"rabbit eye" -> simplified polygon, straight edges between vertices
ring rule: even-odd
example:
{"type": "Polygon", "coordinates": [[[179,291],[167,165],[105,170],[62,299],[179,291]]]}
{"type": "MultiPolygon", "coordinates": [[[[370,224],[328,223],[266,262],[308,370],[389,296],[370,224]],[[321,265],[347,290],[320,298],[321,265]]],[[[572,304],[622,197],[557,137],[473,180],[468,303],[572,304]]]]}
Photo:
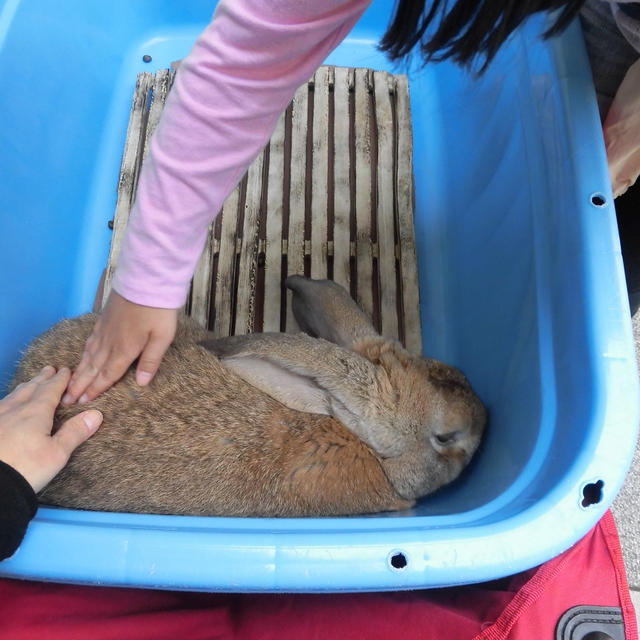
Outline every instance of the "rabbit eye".
{"type": "Polygon", "coordinates": [[[447,433],[441,434],[437,434],[434,436],[436,441],[439,445],[445,446],[450,444],[454,442],[458,437],[460,433],[459,431],[455,431],[447,433]]]}

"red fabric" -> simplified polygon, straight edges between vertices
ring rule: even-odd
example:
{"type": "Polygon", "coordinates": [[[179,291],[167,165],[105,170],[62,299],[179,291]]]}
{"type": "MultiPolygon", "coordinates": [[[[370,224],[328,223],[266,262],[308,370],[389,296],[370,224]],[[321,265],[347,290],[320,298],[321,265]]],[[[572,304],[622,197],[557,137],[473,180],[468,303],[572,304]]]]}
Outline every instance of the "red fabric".
{"type": "Polygon", "coordinates": [[[552,638],[558,618],[569,608],[578,605],[618,606],[622,609],[626,640],[638,640],[635,615],[628,588],[618,536],[612,515],[609,510],[592,531],[573,547],[563,554],[539,567],[530,580],[520,589],[495,623],[473,640],[538,640],[543,637],[552,638]]]}
{"type": "Polygon", "coordinates": [[[438,590],[371,594],[293,595],[221,595],[61,585],[0,579],[0,640],[120,640],[128,638],[158,640],[181,638],[192,640],[333,640],[366,639],[377,640],[447,639],[462,640],[534,640],[552,637],[557,620],[567,609],[578,604],[622,607],[627,640],[637,640],[635,619],[624,572],[620,548],[612,516],[608,512],[598,525],[581,541],[568,551],[538,568],[501,581],[482,585],[438,590]]]}

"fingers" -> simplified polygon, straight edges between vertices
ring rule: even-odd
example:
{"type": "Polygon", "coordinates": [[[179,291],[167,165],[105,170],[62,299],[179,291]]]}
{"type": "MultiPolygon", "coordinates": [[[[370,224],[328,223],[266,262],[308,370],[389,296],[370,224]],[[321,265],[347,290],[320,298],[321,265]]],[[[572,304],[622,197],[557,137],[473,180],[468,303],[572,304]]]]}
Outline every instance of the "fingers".
{"type": "Polygon", "coordinates": [[[122,377],[138,354],[138,349],[127,352],[111,351],[100,368],[96,368],[93,364],[89,364],[80,374],[76,382],[69,387],[68,394],[74,399],[81,394],[78,400],[81,404],[92,400],[115,383],[122,377]]]}
{"type": "Polygon", "coordinates": [[[64,404],[69,405],[77,400],[81,403],[92,400],[119,380],[134,360],[140,356],[140,361],[137,368],[137,382],[142,386],[147,385],[155,375],[163,357],[176,333],[178,310],[148,307],[130,302],[112,290],[102,315],[95,325],[91,335],[87,341],[83,357],[70,382],[63,400],[64,404]]]}
{"type": "Polygon", "coordinates": [[[34,400],[41,399],[49,403],[55,408],[59,403],[62,395],[69,381],[71,374],[70,370],[65,367],[56,372],[54,368],[50,367],[52,374],[48,372],[36,383],[33,395],[34,400]]]}
{"type": "MultiPolygon", "coordinates": [[[[29,402],[34,396],[42,384],[46,382],[57,375],[54,367],[50,366],[45,366],[40,372],[29,381],[19,384],[0,404],[0,412],[13,406],[29,402]]],[[[69,369],[61,369],[60,375],[60,379],[66,376],[64,383],[65,387],[70,373],[69,369]]],[[[60,396],[58,396],[55,405],[59,402],[60,396]]]]}
{"type": "Polygon", "coordinates": [[[14,393],[22,389],[25,391],[24,396],[27,392],[31,396],[38,389],[38,385],[52,378],[56,374],[56,370],[53,366],[47,365],[35,376],[30,380],[17,386],[14,393]]]}
{"type": "Polygon", "coordinates": [[[31,382],[39,383],[47,380],[52,378],[56,374],[56,370],[52,365],[47,365],[33,378],[32,378],[31,382]]]}
{"type": "Polygon", "coordinates": [[[171,343],[171,338],[152,337],[145,347],[140,357],[136,372],[136,381],[138,385],[145,386],[149,384],[155,375],[159,367],[164,355],[171,343]]]}
{"type": "Polygon", "coordinates": [[[54,373],[52,376],[50,371],[43,370],[40,375],[40,380],[37,375],[32,381],[34,389],[33,393],[29,399],[25,401],[25,409],[28,408],[33,415],[38,417],[37,424],[41,427],[43,432],[50,433],[56,408],[60,402],[63,393],[69,380],[71,373],[68,368],[62,368],[57,372],[51,367],[54,373]]]}
{"type": "Polygon", "coordinates": [[[11,465],[25,477],[36,492],[41,491],[67,463],[72,452],[95,432],[102,422],[103,416],[99,411],[90,410],[83,412],[64,422],[57,432],[52,436],[47,435],[39,440],[32,442],[32,449],[29,455],[20,457],[11,465]]]}
{"type": "Polygon", "coordinates": [[[62,395],[69,381],[71,373],[69,369],[65,367],[60,369],[57,374],[51,366],[54,375],[47,371],[40,380],[34,379],[34,391],[31,397],[28,401],[33,403],[34,408],[46,421],[50,430],[55,410],[61,400],[62,395]]]}
{"type": "Polygon", "coordinates": [[[99,319],[87,341],[83,355],[79,364],[72,376],[68,386],[67,391],[62,400],[63,404],[68,405],[74,403],[85,391],[95,379],[106,362],[109,355],[109,349],[103,347],[99,338],[101,326],[101,322],[99,319]]]}
{"type": "Polygon", "coordinates": [[[66,457],[65,463],[73,451],[93,434],[103,422],[103,415],[98,410],[88,410],[76,415],[65,422],[52,437],[52,438],[62,450],[66,457]]]}
{"type": "Polygon", "coordinates": [[[79,400],[81,404],[92,400],[119,380],[138,355],[141,349],[133,344],[116,342],[112,345],[102,338],[102,321],[98,320],[88,340],[81,360],[70,381],[65,395],[62,401],[67,406],[79,400]]]}

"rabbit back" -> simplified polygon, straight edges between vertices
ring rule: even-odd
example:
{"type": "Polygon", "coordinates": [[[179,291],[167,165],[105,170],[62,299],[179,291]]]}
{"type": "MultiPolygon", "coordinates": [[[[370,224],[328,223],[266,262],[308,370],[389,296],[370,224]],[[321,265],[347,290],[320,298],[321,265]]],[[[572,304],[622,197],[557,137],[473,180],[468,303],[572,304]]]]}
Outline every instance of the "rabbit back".
{"type": "MultiPolygon", "coordinates": [[[[210,334],[188,321],[180,323],[175,341],[165,355],[162,366],[148,387],[137,386],[133,368],[113,387],[82,407],[99,409],[104,415],[104,425],[73,454],[67,466],[41,494],[41,502],[79,509],[199,515],[266,516],[340,515],[399,509],[413,505],[394,492],[376,455],[343,425],[328,416],[301,413],[288,408],[247,383],[222,366],[217,358],[199,344],[210,334]]],[[[76,367],[97,316],[90,314],[59,323],[32,343],[25,353],[15,378],[15,383],[29,379],[45,365],[76,367]]],[[[54,428],[79,411],[77,407],[57,407],[54,428]]]]}

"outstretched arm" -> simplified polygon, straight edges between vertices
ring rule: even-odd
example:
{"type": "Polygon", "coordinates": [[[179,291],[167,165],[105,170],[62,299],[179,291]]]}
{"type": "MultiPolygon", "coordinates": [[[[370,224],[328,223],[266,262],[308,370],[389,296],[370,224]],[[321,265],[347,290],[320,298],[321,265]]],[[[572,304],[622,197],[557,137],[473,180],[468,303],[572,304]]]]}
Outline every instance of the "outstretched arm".
{"type": "Polygon", "coordinates": [[[83,396],[88,401],[112,385],[142,352],[137,369],[137,381],[142,385],[150,382],[173,336],[166,312],[174,319],[185,300],[191,278],[205,241],[207,228],[243,174],[268,141],[278,119],[299,86],[309,78],[329,53],[342,41],[371,0],[269,0],[221,0],[210,23],[181,64],[141,172],[137,192],[112,285],[118,296],[110,296],[102,322],[98,323],[83,358],[68,387],[67,404],[83,396]],[[142,324],[134,319],[135,314],[146,316],[142,324]]]}

